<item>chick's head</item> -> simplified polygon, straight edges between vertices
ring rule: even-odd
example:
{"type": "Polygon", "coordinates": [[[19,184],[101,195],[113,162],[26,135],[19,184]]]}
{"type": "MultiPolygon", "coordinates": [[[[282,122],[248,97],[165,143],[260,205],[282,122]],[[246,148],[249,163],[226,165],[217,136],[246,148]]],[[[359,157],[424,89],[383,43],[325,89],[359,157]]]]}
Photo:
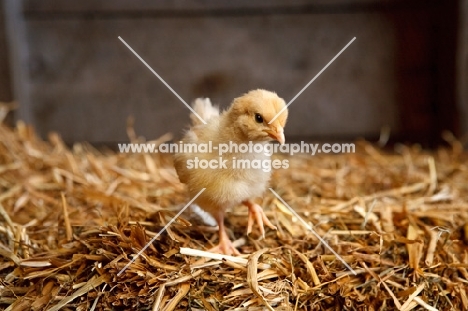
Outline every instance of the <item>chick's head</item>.
{"type": "Polygon", "coordinates": [[[240,97],[236,98],[228,111],[229,118],[237,132],[245,139],[249,141],[267,141],[276,140],[281,144],[285,143],[284,129],[289,111],[286,109],[275,119],[275,117],[286,105],[283,99],[277,96],[277,94],[269,91],[258,89],[249,92],[240,97]]]}

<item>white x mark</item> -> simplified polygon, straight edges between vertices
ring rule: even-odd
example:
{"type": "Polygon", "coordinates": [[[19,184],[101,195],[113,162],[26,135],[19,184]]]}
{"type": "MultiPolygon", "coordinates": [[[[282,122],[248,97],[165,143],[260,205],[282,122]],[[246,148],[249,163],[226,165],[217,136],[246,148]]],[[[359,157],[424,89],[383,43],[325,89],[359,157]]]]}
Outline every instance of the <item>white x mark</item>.
{"type": "Polygon", "coordinates": [[[200,192],[182,209],[164,226],[147,244],[124,266],[116,276],[120,276],[137,258],[158,238],[175,220],[185,211],[187,207],[191,205],[196,199],[206,188],[202,188],[200,192]]]}
{"type": "Polygon", "coordinates": [[[335,57],[311,80],[310,81],[305,87],[301,89],[299,93],[292,99],[289,102],[285,107],[282,108],[268,124],[271,124],[282,112],[288,108],[288,106],[292,104],[300,95],[304,90],[310,86],[310,84],[314,82],[325,70],[327,68],[335,61],[342,52],[347,49],[356,38],[355,36],[335,57]]]}
{"type": "Polygon", "coordinates": [[[178,95],[162,77],[157,74],[157,72],[152,69],[135,51],[119,36],[118,39],[136,56],[153,74],[179,99],[187,108],[191,110],[191,112],[201,120],[203,124],[207,124],[184,100],[178,95]]]}
{"type": "Polygon", "coordinates": [[[303,225],[304,227],[317,237],[318,240],[336,256],[353,274],[357,275],[357,274],[347,262],[332,248],[303,218],[298,215],[296,211],[285,202],[272,188],[268,188],[291,212],[303,225]]]}

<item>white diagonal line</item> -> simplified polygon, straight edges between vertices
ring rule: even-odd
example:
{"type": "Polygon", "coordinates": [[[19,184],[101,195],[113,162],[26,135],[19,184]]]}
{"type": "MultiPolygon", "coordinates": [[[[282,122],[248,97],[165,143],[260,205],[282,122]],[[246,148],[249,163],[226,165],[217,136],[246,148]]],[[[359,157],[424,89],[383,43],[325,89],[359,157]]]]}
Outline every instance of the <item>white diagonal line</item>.
{"type": "Polygon", "coordinates": [[[306,228],[307,229],[315,235],[323,245],[324,245],[344,264],[353,274],[357,275],[357,274],[352,268],[349,264],[347,264],[343,258],[321,237],[304,219],[297,214],[297,212],[286,203],[272,188],[268,189],[281,201],[306,228]]]}
{"type": "Polygon", "coordinates": [[[335,57],[312,79],[294,98],[290,100],[288,104],[279,111],[275,116],[268,124],[271,124],[282,112],[288,108],[288,106],[292,104],[301,94],[304,90],[310,86],[310,84],[314,82],[329,66],[330,65],[335,61],[342,52],[347,49],[356,38],[355,36],[335,57]]]}
{"type": "Polygon", "coordinates": [[[187,108],[191,110],[191,112],[201,120],[203,124],[207,124],[200,116],[200,115],[195,112],[192,107],[185,102],[170,86],[169,84],[165,82],[165,80],[154,71],[137,53],[119,36],[118,39],[136,56],[153,74],[179,99],[187,108]]]}
{"type": "Polygon", "coordinates": [[[137,258],[155,241],[172,223],[184,212],[187,207],[191,205],[202,192],[206,190],[206,188],[202,188],[200,192],[191,200],[187,204],[187,205],[176,214],[159,232],[132,258],[132,260],[125,265],[120,271],[116,276],[120,276],[137,258]]]}

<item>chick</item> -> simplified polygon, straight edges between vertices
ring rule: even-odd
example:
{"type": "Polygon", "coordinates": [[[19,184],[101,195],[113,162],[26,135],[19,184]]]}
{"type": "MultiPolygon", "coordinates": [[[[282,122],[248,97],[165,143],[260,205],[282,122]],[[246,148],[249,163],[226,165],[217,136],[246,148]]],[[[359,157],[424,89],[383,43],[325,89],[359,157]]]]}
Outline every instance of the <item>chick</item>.
{"type": "MultiPolygon", "coordinates": [[[[219,243],[212,251],[228,254],[239,254],[227,235],[224,225],[224,218],[226,210],[240,204],[247,206],[249,210],[247,234],[251,232],[254,222],[258,224],[262,236],[264,236],[264,224],[272,228],[277,229],[268,219],[260,206],[254,203],[254,199],[262,196],[268,184],[270,173],[261,169],[245,168],[241,169],[232,167],[232,159],[241,160],[269,160],[269,156],[264,153],[243,153],[238,150],[233,150],[221,156],[229,161],[226,167],[207,169],[188,167],[189,161],[198,158],[198,160],[220,160],[218,152],[207,153],[195,152],[186,153],[180,152],[175,154],[174,162],[180,181],[186,184],[191,197],[198,195],[202,188],[206,188],[200,196],[194,202],[215,218],[219,227],[219,243]]],[[[235,99],[229,109],[220,114],[218,107],[213,107],[208,99],[197,99],[193,105],[194,110],[208,123],[204,125],[193,113],[191,117],[193,125],[186,133],[182,141],[185,144],[207,144],[211,142],[215,150],[221,144],[247,144],[251,142],[257,144],[265,144],[274,139],[283,145],[285,141],[284,130],[288,114],[287,108],[270,124],[269,123],[285,106],[285,101],[272,92],[260,89],[251,91],[235,99]]]]}

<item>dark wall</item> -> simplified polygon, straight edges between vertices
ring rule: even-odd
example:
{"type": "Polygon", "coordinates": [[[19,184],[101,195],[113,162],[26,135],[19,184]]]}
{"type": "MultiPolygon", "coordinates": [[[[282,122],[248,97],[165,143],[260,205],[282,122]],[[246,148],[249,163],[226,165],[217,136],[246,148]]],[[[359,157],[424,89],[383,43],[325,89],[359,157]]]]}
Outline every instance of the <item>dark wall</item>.
{"type": "Polygon", "coordinates": [[[7,42],[6,33],[5,16],[4,7],[2,1],[4,0],[0,0],[0,102],[9,102],[13,100],[12,87],[11,81],[10,72],[7,42]]]}
{"type": "Polygon", "coordinates": [[[459,124],[455,96],[455,69],[458,1],[419,1],[336,0],[330,1],[203,1],[87,1],[29,0],[22,3],[18,17],[23,21],[24,30],[17,42],[28,54],[14,67],[22,71],[21,89],[25,94],[19,116],[33,123],[44,136],[50,130],[61,132],[66,141],[116,142],[126,139],[125,123],[128,116],[133,114],[137,132],[152,140],[167,132],[180,134],[189,120],[186,107],[116,38],[121,37],[188,102],[199,96],[209,97],[225,108],[233,98],[251,89],[262,88],[274,90],[288,102],[355,36],[357,40],[290,106],[290,119],[286,131],[288,138],[327,139],[354,139],[361,136],[375,139],[383,126],[390,126],[394,139],[424,142],[429,144],[436,142],[442,130],[448,129],[458,133],[459,124]]]}

